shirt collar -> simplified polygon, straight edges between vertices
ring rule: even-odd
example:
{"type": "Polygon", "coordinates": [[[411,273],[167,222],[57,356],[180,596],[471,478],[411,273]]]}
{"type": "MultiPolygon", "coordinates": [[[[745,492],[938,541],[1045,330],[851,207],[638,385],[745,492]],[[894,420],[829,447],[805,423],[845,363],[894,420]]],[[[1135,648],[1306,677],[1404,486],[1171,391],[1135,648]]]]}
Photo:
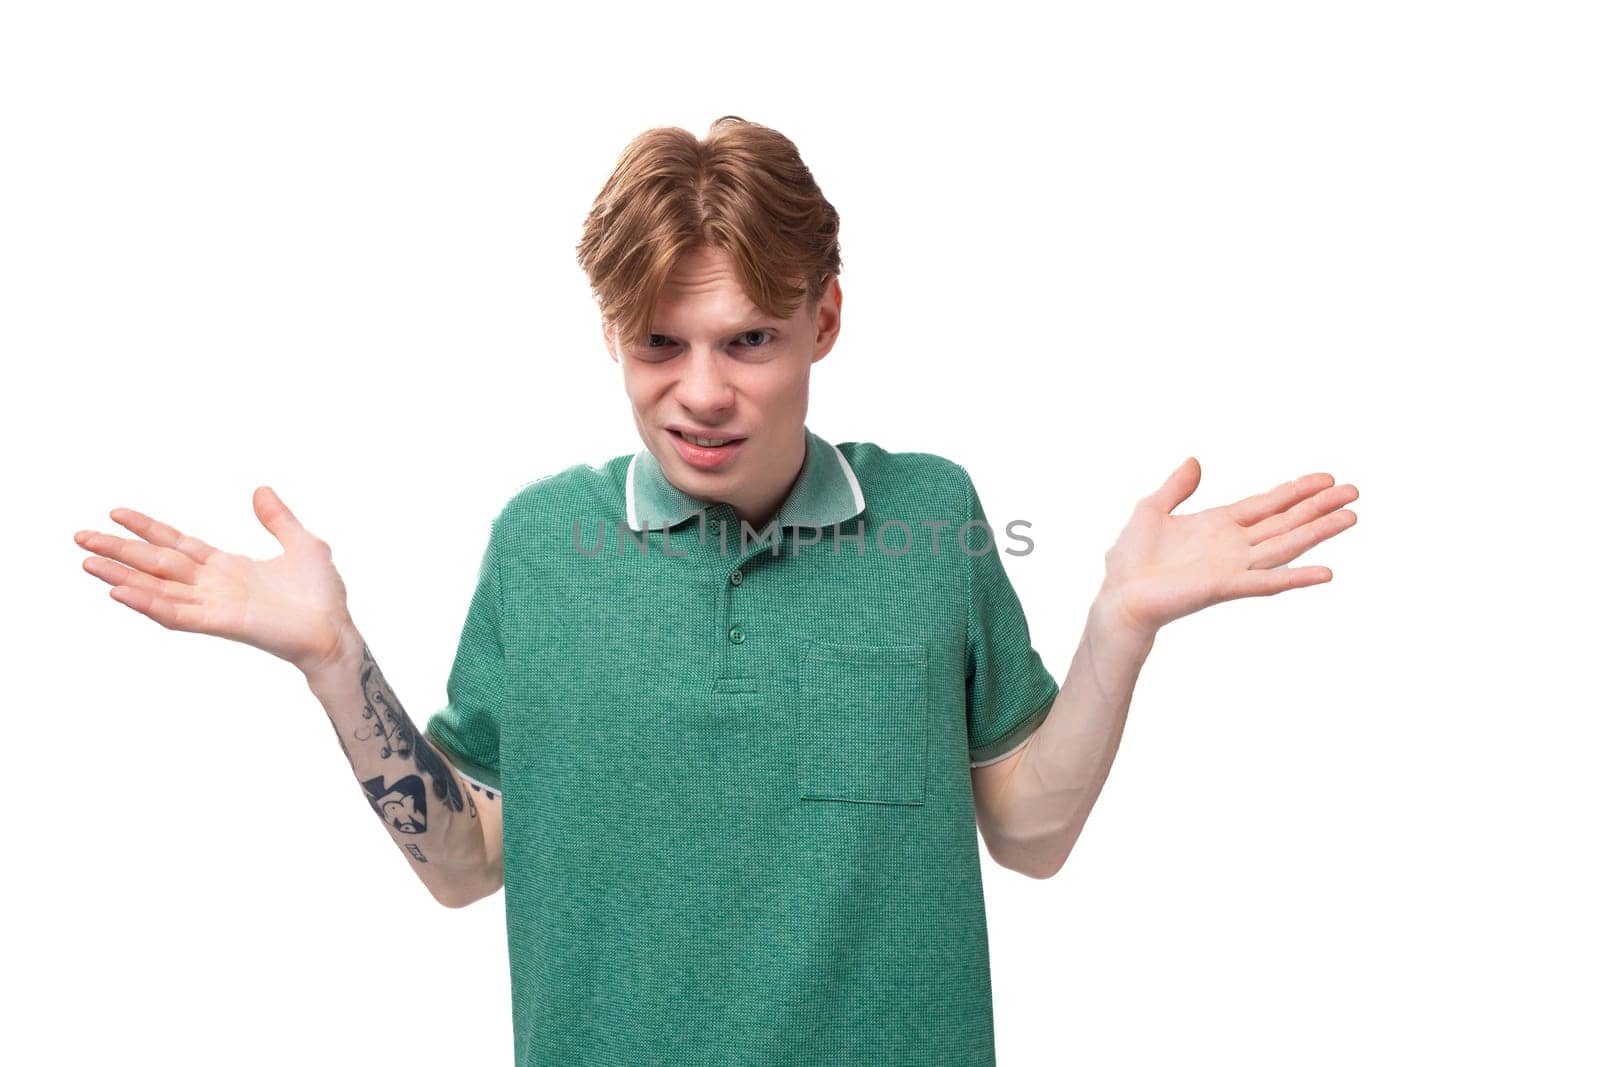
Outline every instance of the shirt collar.
{"type": "MultiPolygon", "coordinates": [[[[781,528],[788,526],[824,527],[843,522],[863,513],[866,503],[854,471],[839,449],[806,428],[804,464],[795,483],[771,521],[781,528]]],[[[671,483],[665,476],[658,459],[647,449],[641,449],[632,457],[625,478],[627,523],[634,530],[670,528],[711,506],[710,502],[690,496],[671,483]]]]}

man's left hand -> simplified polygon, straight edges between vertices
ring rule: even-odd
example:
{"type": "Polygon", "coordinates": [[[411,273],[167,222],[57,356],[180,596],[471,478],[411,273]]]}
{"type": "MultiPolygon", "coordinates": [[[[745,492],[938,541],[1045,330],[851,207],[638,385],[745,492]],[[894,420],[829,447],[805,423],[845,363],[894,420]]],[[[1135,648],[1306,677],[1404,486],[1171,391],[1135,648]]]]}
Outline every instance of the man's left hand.
{"type": "Polygon", "coordinates": [[[1359,496],[1354,485],[1337,485],[1329,473],[1308,474],[1263,493],[1193,514],[1173,515],[1172,511],[1195,491],[1200,481],[1200,463],[1191,456],[1152,494],[1140,500],[1116,543],[1106,554],[1106,576],[1099,595],[1119,621],[1141,637],[1151,638],[1164,624],[1210,605],[1237,598],[1269,595],[1330,580],[1333,572],[1324,566],[1282,568],[1315,545],[1354,525],[1357,515],[1343,507],[1359,496]]]}

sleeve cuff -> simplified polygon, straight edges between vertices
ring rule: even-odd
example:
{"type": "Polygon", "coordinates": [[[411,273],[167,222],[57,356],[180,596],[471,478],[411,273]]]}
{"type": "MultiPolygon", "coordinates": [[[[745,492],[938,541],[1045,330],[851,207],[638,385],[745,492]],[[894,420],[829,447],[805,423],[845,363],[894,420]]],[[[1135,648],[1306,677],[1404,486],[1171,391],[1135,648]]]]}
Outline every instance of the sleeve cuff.
{"type": "Polygon", "coordinates": [[[1024,745],[1032,734],[1048,716],[1058,693],[1058,688],[1037,709],[995,741],[969,750],[970,767],[979,767],[1000,761],[1012,755],[1024,745]]]}
{"type": "Polygon", "coordinates": [[[500,776],[497,771],[462,756],[433,731],[431,725],[424,731],[426,739],[430,742],[465,781],[498,794],[503,792],[500,776]]]}

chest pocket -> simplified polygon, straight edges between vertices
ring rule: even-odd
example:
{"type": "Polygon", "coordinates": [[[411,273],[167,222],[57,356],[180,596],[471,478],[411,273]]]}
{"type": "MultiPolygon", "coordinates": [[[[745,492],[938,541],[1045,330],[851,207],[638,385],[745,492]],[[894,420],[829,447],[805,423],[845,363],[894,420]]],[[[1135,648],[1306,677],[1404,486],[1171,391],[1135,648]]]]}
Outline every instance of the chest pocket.
{"type": "Polygon", "coordinates": [[[921,645],[867,646],[812,643],[806,647],[801,664],[798,751],[798,784],[802,799],[919,805],[924,803],[928,746],[927,652],[921,645]]]}

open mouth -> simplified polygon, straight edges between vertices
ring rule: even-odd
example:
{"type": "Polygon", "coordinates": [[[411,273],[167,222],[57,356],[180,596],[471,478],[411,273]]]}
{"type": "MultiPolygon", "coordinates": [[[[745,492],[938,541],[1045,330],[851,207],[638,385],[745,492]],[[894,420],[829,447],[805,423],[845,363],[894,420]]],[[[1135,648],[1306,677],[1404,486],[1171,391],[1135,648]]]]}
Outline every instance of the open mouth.
{"type": "Polygon", "coordinates": [[[699,437],[691,436],[677,430],[668,430],[680,439],[697,448],[708,449],[716,449],[740,442],[745,439],[741,437],[699,437]]]}

